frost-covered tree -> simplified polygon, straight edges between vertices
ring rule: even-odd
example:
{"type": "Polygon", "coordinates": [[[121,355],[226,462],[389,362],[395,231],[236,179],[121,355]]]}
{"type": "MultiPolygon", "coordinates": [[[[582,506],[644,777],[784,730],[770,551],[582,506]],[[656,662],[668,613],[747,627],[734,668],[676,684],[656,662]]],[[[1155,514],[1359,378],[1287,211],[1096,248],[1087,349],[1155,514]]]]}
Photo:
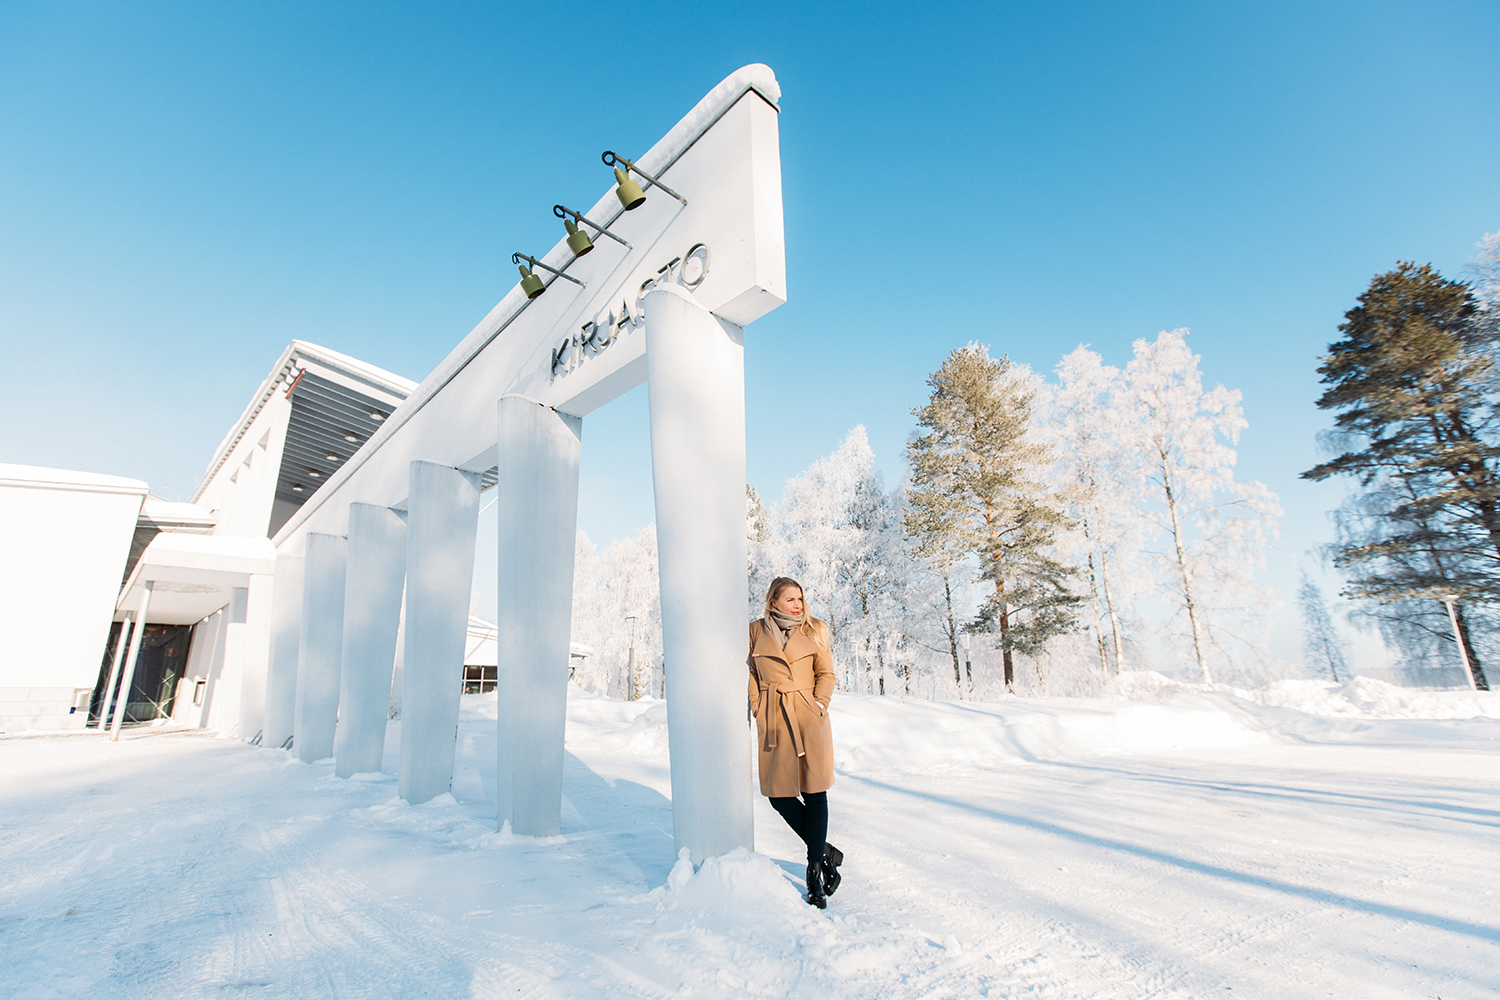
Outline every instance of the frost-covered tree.
{"type": "Polygon", "coordinates": [[[616,698],[629,698],[632,687],[627,669],[632,625],[629,619],[634,618],[636,661],[635,691],[638,697],[661,693],[664,675],[656,533],[654,525],[639,530],[632,538],[612,541],[602,552],[580,531],[576,542],[572,640],[594,649],[577,669],[574,679],[584,686],[616,698]]]}
{"type": "Polygon", "coordinates": [[[1487,323],[1492,334],[1500,333],[1500,231],[1486,235],[1477,245],[1477,253],[1470,263],[1469,268],[1472,278],[1470,284],[1481,318],[1487,323]]]}
{"type": "Polygon", "coordinates": [[[1134,566],[1137,560],[1139,518],[1135,513],[1140,497],[1141,467],[1128,447],[1129,438],[1121,434],[1123,375],[1116,367],[1104,365],[1098,354],[1081,345],[1063,358],[1056,369],[1060,384],[1045,394],[1045,424],[1057,455],[1060,492],[1078,528],[1064,544],[1075,551],[1087,593],[1087,605],[1102,678],[1122,669],[1125,659],[1124,619],[1133,598],[1134,566]]]}
{"type": "Polygon", "coordinates": [[[1233,473],[1239,432],[1247,425],[1240,406],[1241,393],[1221,386],[1205,389],[1197,358],[1186,345],[1187,330],[1163,331],[1154,342],[1138,339],[1124,374],[1128,419],[1123,425],[1143,466],[1147,504],[1140,509],[1147,527],[1163,544],[1157,551],[1164,594],[1176,612],[1169,621],[1178,625],[1204,683],[1213,682],[1216,663],[1238,670],[1241,648],[1260,658],[1258,635],[1275,597],[1254,576],[1264,565],[1264,548],[1282,510],[1274,493],[1261,483],[1236,481],[1233,473]]]}
{"type": "Polygon", "coordinates": [[[1343,654],[1343,644],[1332,616],[1328,609],[1321,590],[1304,572],[1298,592],[1298,598],[1303,624],[1303,647],[1307,665],[1321,671],[1326,668],[1332,682],[1339,683],[1350,676],[1343,654]]]}
{"type": "Polygon", "coordinates": [[[973,344],[953,352],[927,381],[932,391],[927,405],[912,410],[920,427],[907,449],[910,471],[904,525],[924,556],[939,559],[952,552],[977,559],[980,577],[994,587],[971,628],[999,636],[1006,687],[1014,681],[1013,652],[1036,653],[1052,637],[1075,628],[1075,607],[1080,598],[1069,589],[1074,572],[1051,554],[1057,533],[1071,523],[1043,477],[1052,459],[1049,447],[1032,431],[1031,419],[1037,381],[1027,368],[1012,366],[1008,358],[992,359],[984,347],[973,344]]]}
{"type": "Polygon", "coordinates": [[[747,520],[751,543],[752,613],[758,615],[766,586],[775,575],[793,576],[803,584],[811,612],[829,623],[844,685],[855,690],[883,690],[887,663],[906,639],[902,625],[907,582],[911,575],[910,554],[898,524],[897,498],[886,492],[863,426],[856,426],[833,453],[816,461],[802,474],[786,483],[780,504],[763,506],[752,489],[747,495],[747,520]]]}

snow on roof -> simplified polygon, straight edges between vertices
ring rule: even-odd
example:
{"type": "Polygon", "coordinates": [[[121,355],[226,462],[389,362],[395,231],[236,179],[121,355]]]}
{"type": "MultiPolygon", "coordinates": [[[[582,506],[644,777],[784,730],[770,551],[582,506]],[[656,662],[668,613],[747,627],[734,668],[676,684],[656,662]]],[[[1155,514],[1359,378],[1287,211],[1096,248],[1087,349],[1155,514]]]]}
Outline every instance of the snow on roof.
{"type": "Polygon", "coordinates": [[[31,466],[0,463],[0,486],[94,492],[133,493],[145,496],[149,491],[149,485],[143,481],[118,476],[31,466]]]}
{"type": "Polygon", "coordinates": [[[216,522],[215,516],[210,512],[194,504],[183,502],[172,502],[150,494],[145,500],[138,520],[150,522],[158,526],[212,528],[216,522]]]}

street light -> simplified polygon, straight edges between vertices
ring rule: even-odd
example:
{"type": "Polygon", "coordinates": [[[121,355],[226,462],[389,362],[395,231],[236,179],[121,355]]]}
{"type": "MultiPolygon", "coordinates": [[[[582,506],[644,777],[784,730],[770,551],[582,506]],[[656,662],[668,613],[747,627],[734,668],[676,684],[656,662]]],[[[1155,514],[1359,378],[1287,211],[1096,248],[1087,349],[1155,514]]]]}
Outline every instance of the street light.
{"type": "Polygon", "coordinates": [[[541,278],[533,273],[532,268],[540,268],[582,287],[586,287],[583,282],[528,255],[519,252],[512,255],[512,263],[519,267],[521,278],[521,286],[528,299],[534,299],[542,294],[547,287],[541,278]],[[528,262],[532,267],[528,268],[522,261],[528,262]]]}
{"type": "Polygon", "coordinates": [[[595,229],[601,234],[614,240],[629,249],[633,249],[633,245],[608,229],[582,216],[579,212],[562,205],[554,205],[553,212],[556,217],[563,219],[568,231],[568,243],[575,256],[580,256],[592,249],[592,243],[584,232],[582,241],[575,243],[574,237],[579,233],[578,226],[585,224],[595,229]],[[588,249],[579,249],[586,244],[588,249]]]}
{"type": "Polygon", "coordinates": [[[1456,619],[1455,606],[1458,595],[1449,594],[1442,596],[1441,600],[1445,603],[1453,632],[1461,655],[1465,673],[1472,690],[1477,690],[1477,686],[1464,641],[1456,619]]]}
{"type": "Polygon", "coordinates": [[[637,700],[635,658],[635,633],[637,620],[637,616],[628,616],[624,619],[630,624],[630,640],[628,652],[627,667],[629,679],[629,689],[630,700],[637,700]]]}
{"type": "Polygon", "coordinates": [[[606,166],[614,166],[617,185],[616,194],[626,211],[633,210],[645,202],[644,193],[638,184],[628,176],[631,171],[646,179],[649,185],[657,187],[686,206],[688,200],[662,183],[658,178],[647,173],[630,160],[619,156],[612,151],[605,151],[601,157],[606,166]]]}

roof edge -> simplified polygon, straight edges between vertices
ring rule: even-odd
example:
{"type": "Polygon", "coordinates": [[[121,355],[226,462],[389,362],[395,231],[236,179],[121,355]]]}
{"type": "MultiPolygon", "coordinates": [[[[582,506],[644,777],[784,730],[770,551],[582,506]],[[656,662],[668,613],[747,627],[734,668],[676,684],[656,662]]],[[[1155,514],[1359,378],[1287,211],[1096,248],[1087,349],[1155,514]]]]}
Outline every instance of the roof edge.
{"type": "Polygon", "coordinates": [[[276,388],[289,373],[295,359],[306,358],[328,366],[404,399],[417,388],[418,383],[347,355],[308,341],[295,339],[290,342],[237,421],[225,435],[189,500],[196,504],[209,484],[224,465],[276,388]]]}

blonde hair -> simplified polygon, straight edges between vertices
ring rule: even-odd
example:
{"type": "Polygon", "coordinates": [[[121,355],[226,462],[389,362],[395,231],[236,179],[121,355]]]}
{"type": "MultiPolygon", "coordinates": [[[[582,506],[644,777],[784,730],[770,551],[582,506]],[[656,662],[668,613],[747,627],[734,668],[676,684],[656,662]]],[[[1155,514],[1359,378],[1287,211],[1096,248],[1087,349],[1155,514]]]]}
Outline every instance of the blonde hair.
{"type": "Polygon", "coordinates": [[[769,623],[775,621],[772,617],[773,602],[786,590],[794,587],[804,595],[803,621],[797,631],[826,646],[829,645],[830,632],[827,623],[810,615],[805,597],[805,590],[797,580],[787,577],[776,577],[770,582],[764,604],[764,619],[769,623]]]}

